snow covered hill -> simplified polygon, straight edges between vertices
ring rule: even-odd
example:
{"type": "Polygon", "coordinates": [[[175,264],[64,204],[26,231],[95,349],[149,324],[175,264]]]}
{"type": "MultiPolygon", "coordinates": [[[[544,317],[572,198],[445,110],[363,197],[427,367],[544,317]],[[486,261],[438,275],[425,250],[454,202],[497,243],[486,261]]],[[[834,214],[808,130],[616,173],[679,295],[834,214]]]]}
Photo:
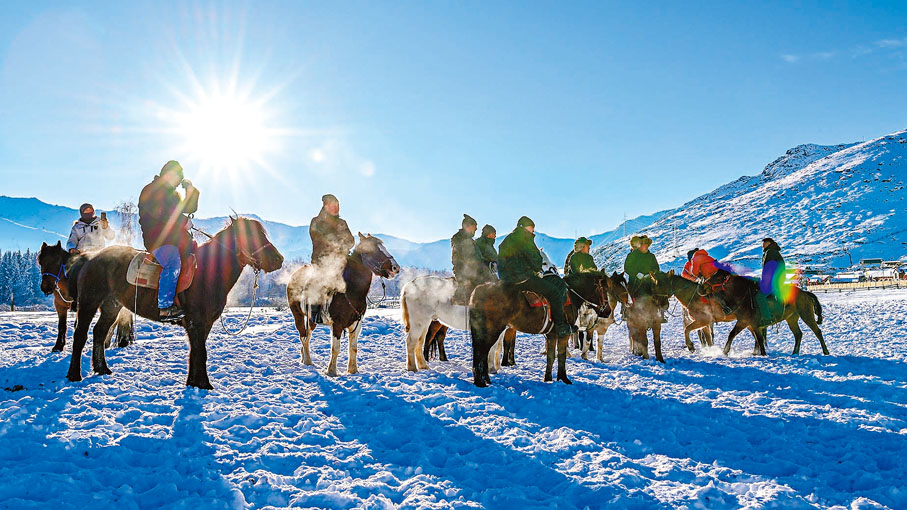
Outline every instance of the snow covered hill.
{"type": "MultiPolygon", "coordinates": [[[[902,131],[862,143],[830,146],[800,145],[768,165],[760,175],[742,177],[663,215],[655,221],[627,234],[644,233],[654,240],[652,250],[664,267],[681,267],[688,250],[697,247],[706,249],[717,258],[758,268],[761,252],[761,238],[772,237],[778,241],[786,258],[803,266],[847,267],[863,258],[897,259],[907,256],[907,158],[907,131],[902,131]]],[[[626,236],[593,250],[597,263],[611,269],[621,268],[629,248],[626,236]]]]}

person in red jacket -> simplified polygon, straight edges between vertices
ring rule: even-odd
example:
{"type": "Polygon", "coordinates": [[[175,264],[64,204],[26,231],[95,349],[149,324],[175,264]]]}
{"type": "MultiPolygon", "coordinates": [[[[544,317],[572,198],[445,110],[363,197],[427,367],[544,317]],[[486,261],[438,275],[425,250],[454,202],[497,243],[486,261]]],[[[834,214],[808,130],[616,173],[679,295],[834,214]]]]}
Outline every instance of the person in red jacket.
{"type": "Polygon", "coordinates": [[[685,265],[684,272],[684,277],[696,281],[701,281],[705,287],[706,291],[715,302],[721,307],[725,314],[730,314],[732,311],[725,301],[721,292],[713,292],[714,288],[707,284],[717,273],[716,281],[720,281],[721,275],[729,275],[733,273],[732,268],[728,265],[718,261],[709,255],[707,251],[703,249],[698,249],[692,253],[689,263],[689,272],[685,265]],[[690,276],[686,276],[688,272],[690,276]]]}
{"type": "Polygon", "coordinates": [[[684,266],[681,275],[684,278],[693,281],[697,280],[696,279],[692,272],[692,260],[693,256],[700,248],[694,248],[696,249],[689,250],[687,254],[687,261],[684,266]]]}
{"type": "Polygon", "coordinates": [[[710,279],[720,269],[716,264],[717,260],[710,256],[707,251],[703,249],[698,249],[693,255],[691,259],[691,272],[693,276],[698,278],[700,277],[706,280],[710,279]]]}

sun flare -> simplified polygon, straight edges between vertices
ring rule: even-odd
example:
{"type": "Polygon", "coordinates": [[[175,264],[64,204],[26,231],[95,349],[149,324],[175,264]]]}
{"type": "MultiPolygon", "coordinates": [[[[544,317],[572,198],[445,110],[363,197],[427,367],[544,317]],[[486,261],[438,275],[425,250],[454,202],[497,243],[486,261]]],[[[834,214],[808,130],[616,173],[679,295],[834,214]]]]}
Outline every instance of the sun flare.
{"type": "Polygon", "coordinates": [[[189,106],[185,112],[177,115],[177,131],[184,141],[186,152],[202,166],[203,170],[232,173],[236,170],[257,163],[262,163],[266,155],[273,147],[274,142],[267,124],[267,116],[262,106],[236,95],[219,93],[203,96],[189,106]]]}

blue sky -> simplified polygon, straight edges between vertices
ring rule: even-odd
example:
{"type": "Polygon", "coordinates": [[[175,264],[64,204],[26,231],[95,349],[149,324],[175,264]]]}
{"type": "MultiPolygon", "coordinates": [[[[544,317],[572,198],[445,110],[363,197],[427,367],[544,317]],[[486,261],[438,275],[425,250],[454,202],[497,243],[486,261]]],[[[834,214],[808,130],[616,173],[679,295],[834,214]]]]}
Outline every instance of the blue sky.
{"type": "Polygon", "coordinates": [[[784,2],[710,3],[496,2],[258,2],[252,3],[164,2],[4,2],[0,23],[0,194],[36,197],[72,207],[88,200],[103,208],[134,198],[167,159],[179,159],[202,193],[200,216],[223,215],[234,209],[293,224],[307,224],[327,191],[339,196],[350,228],[425,241],[451,236],[464,211],[506,233],[523,213],[532,217],[541,231],[564,238],[613,229],[622,219],[674,207],[744,174],[754,174],[789,148],[801,143],[831,144],[873,138],[907,127],[903,87],[907,80],[907,11],[902,3],[784,2]],[[242,105],[248,131],[232,132],[233,116],[205,131],[186,117],[213,95],[242,105]]]}

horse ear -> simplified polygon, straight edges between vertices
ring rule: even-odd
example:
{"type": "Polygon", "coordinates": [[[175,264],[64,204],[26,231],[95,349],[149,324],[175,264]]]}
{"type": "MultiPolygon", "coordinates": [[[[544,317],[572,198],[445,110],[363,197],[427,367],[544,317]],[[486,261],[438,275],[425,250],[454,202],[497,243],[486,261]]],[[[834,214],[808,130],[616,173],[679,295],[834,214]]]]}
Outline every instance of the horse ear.
{"type": "Polygon", "coordinates": [[[676,270],[672,269],[667,273],[669,276],[673,276],[675,275],[675,271],[676,270]]]}
{"type": "Polygon", "coordinates": [[[61,243],[62,242],[58,240],[56,244],[56,246],[62,248],[61,243]]]}
{"type": "Polygon", "coordinates": [[[366,237],[360,232],[358,232],[358,235],[361,241],[365,241],[366,237]]]}
{"type": "Polygon", "coordinates": [[[46,242],[42,242],[42,246],[41,248],[42,250],[46,248],[47,247],[46,242]]]}

